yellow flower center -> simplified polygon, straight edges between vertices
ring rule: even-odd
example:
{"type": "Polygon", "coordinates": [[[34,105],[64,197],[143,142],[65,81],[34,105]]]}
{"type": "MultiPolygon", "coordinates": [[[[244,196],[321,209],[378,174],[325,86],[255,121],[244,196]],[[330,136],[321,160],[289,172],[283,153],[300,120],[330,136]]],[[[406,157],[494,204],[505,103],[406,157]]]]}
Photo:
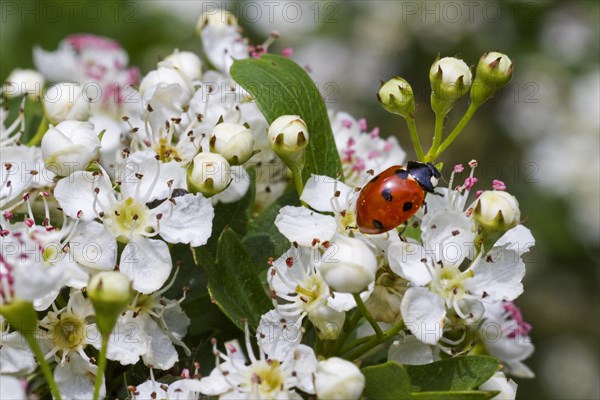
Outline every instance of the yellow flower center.
{"type": "Polygon", "coordinates": [[[252,366],[250,370],[250,385],[258,387],[258,392],[262,398],[273,399],[278,398],[278,393],[284,389],[284,384],[285,378],[283,372],[280,367],[280,362],[275,360],[268,361],[259,361],[252,366]]]}
{"type": "Polygon", "coordinates": [[[329,289],[320,275],[311,275],[301,283],[303,285],[297,285],[295,290],[298,295],[297,300],[304,310],[308,312],[325,304],[329,289]]]}
{"type": "Polygon", "coordinates": [[[160,138],[158,144],[154,146],[154,148],[160,159],[164,163],[166,163],[174,160],[179,161],[181,160],[181,156],[178,151],[173,145],[168,142],[167,138],[160,138]]]}
{"type": "Polygon", "coordinates": [[[50,317],[49,335],[53,340],[56,346],[63,350],[69,351],[78,349],[82,345],[85,335],[84,329],[85,323],[75,314],[66,311],[58,316],[50,317]]]}
{"type": "Polygon", "coordinates": [[[142,235],[153,230],[152,221],[150,217],[150,210],[146,205],[130,197],[117,203],[111,211],[105,215],[104,223],[113,233],[120,242],[127,242],[132,235],[142,235]]]}

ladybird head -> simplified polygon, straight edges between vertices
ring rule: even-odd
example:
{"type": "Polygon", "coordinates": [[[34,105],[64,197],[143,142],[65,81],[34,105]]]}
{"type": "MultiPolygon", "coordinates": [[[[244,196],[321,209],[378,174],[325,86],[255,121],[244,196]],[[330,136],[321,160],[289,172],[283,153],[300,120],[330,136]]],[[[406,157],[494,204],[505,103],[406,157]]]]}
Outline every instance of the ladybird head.
{"type": "Polygon", "coordinates": [[[434,190],[438,183],[439,179],[441,176],[440,172],[438,171],[432,163],[423,163],[419,162],[409,161],[407,165],[407,169],[409,173],[419,184],[423,190],[430,193],[434,193],[434,190]]]}

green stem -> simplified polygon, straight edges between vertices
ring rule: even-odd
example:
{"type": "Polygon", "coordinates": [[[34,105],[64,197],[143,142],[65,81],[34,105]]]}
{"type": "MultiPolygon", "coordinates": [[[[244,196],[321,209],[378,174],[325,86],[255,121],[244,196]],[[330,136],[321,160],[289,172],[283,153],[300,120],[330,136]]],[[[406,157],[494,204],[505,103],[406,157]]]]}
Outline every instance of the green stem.
{"type": "Polygon", "coordinates": [[[293,177],[296,190],[298,194],[298,196],[301,196],[304,188],[304,184],[302,176],[302,170],[300,169],[301,170],[297,173],[293,171],[293,177]]]}
{"type": "Polygon", "coordinates": [[[351,350],[356,347],[365,343],[372,339],[375,335],[369,335],[371,336],[367,336],[359,338],[353,341],[342,347],[341,352],[339,353],[343,354],[351,350]]]}
{"type": "Polygon", "coordinates": [[[346,342],[348,338],[362,317],[362,314],[359,312],[355,312],[344,327],[343,332],[340,336],[336,341],[335,345],[333,347],[330,351],[331,354],[335,355],[339,354],[342,347],[346,342]]]}
{"type": "Polygon", "coordinates": [[[53,373],[45,359],[45,356],[40,347],[37,341],[33,332],[22,332],[22,333],[39,364],[43,374],[50,388],[52,395],[55,400],[61,400],[61,396],[53,376],[53,373]]]}
{"type": "Polygon", "coordinates": [[[442,141],[442,137],[443,125],[445,117],[445,114],[441,114],[436,112],[435,115],[435,125],[434,136],[432,146],[425,157],[426,162],[432,162],[435,158],[438,149],[442,141]]]}
{"type": "Polygon", "coordinates": [[[452,143],[458,136],[473,116],[478,108],[480,104],[472,102],[469,106],[467,110],[457,125],[444,141],[441,144],[434,155],[433,154],[433,159],[435,159],[441,155],[452,143]]]}
{"type": "Polygon", "coordinates": [[[41,141],[44,135],[47,131],[49,126],[49,122],[45,114],[44,114],[41,120],[35,135],[31,138],[27,144],[30,147],[38,145],[41,141]]]}
{"type": "Polygon", "coordinates": [[[410,116],[406,118],[407,124],[413,145],[419,161],[425,161],[425,156],[422,149],[419,138],[415,122],[414,116],[410,116]]]}
{"type": "Polygon", "coordinates": [[[383,338],[384,334],[380,326],[374,319],[366,307],[359,294],[352,294],[357,304],[357,306],[360,312],[367,320],[373,328],[378,338],[383,338]]]}
{"type": "Polygon", "coordinates": [[[405,327],[403,320],[399,320],[394,326],[384,333],[383,337],[371,336],[369,340],[363,345],[348,352],[342,357],[348,360],[354,360],[362,356],[369,351],[381,344],[384,343],[393,337],[405,327]]]}
{"type": "Polygon", "coordinates": [[[99,400],[100,390],[102,386],[103,375],[106,367],[107,360],[106,355],[107,357],[107,352],[109,336],[109,332],[108,334],[102,334],[102,339],[101,348],[99,356],[98,367],[95,383],[94,393],[93,400],[99,400]]]}

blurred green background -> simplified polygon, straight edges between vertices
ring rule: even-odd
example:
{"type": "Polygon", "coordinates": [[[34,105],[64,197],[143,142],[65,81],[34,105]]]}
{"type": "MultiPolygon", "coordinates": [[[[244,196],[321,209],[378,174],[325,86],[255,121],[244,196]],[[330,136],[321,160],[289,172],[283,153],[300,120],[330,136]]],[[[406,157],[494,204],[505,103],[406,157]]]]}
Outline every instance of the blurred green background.
{"type": "MultiPolygon", "coordinates": [[[[448,177],[448,166],[475,158],[479,161],[477,189],[490,188],[492,179],[501,179],[520,201],[522,214],[537,240],[535,251],[529,255],[524,294],[516,301],[533,327],[532,336],[537,351],[527,363],[538,376],[533,380],[519,380],[518,398],[544,398],[587,399],[600,397],[599,341],[600,333],[599,281],[600,253],[600,139],[600,67],[599,63],[600,3],[595,1],[488,2],[484,1],[359,1],[247,2],[145,1],[131,2],[70,0],[61,2],[0,1],[0,79],[5,79],[13,68],[33,68],[32,49],[35,44],[52,51],[67,34],[86,32],[108,36],[119,41],[130,55],[130,65],[141,67],[142,74],[154,68],[156,62],[175,48],[199,52],[201,47],[194,28],[197,17],[204,11],[223,6],[236,15],[253,43],[262,43],[274,29],[282,35],[270,50],[278,52],[285,47],[293,47],[295,60],[311,68],[313,78],[325,95],[330,109],[348,111],[356,117],[366,117],[370,126],[380,126],[383,135],[397,135],[410,158],[415,158],[403,120],[381,110],[375,97],[380,81],[400,74],[412,84],[418,100],[417,123],[426,148],[433,133],[433,114],[429,107],[428,69],[439,52],[442,56],[457,55],[473,66],[484,51],[497,49],[509,55],[516,67],[512,82],[496,98],[484,105],[452,148],[442,156],[448,177]]],[[[466,107],[466,100],[451,113],[447,125],[453,127],[466,107]]]]}

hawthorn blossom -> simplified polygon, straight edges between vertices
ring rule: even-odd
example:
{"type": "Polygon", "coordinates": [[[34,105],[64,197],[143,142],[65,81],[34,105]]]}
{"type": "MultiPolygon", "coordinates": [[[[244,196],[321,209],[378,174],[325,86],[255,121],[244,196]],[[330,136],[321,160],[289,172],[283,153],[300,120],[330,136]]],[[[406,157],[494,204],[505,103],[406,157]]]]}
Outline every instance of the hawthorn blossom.
{"type": "Polygon", "coordinates": [[[275,359],[266,354],[259,340],[259,358],[255,356],[250,340],[249,330],[247,324],[245,329],[247,358],[239,344],[236,340],[225,343],[226,355],[217,349],[217,342],[213,340],[213,350],[217,360],[216,368],[212,371],[210,375],[201,379],[199,391],[203,394],[209,396],[217,396],[221,399],[247,399],[251,398],[262,399],[303,399],[294,389],[296,388],[308,394],[314,394],[315,390],[313,381],[317,365],[317,361],[314,351],[310,347],[300,344],[286,354],[284,359],[275,359]]]}
{"type": "Polygon", "coordinates": [[[532,355],[534,348],[529,335],[532,326],[524,321],[520,309],[513,303],[508,301],[489,304],[485,304],[485,312],[483,317],[483,321],[479,328],[479,335],[485,347],[489,354],[497,358],[504,365],[506,373],[512,376],[523,378],[533,378],[535,375],[522,361],[532,355]]]}
{"type": "Polygon", "coordinates": [[[406,153],[400,146],[396,138],[392,135],[386,139],[381,138],[379,128],[375,127],[369,132],[367,128],[367,122],[364,118],[357,120],[347,113],[330,111],[329,115],[334,138],[342,164],[345,183],[351,186],[362,186],[371,177],[365,172],[370,171],[377,174],[394,165],[401,165],[406,157],[406,153]]]}
{"type": "Polygon", "coordinates": [[[183,379],[177,380],[169,384],[155,381],[152,371],[151,369],[151,379],[133,387],[128,387],[132,400],[162,399],[169,400],[190,400],[197,399],[200,391],[200,382],[196,379],[183,379]]]}
{"type": "Polygon", "coordinates": [[[21,333],[16,331],[10,332],[10,327],[7,321],[0,315],[0,374],[7,374],[21,376],[27,375],[36,369],[36,363],[33,354],[29,348],[27,343],[21,333]]]}
{"type": "Polygon", "coordinates": [[[153,292],[161,288],[171,274],[172,264],[167,243],[188,243],[193,246],[205,244],[210,236],[214,211],[209,200],[200,195],[186,194],[176,197],[172,196],[174,189],[184,185],[175,179],[180,168],[175,162],[163,164],[152,151],[132,153],[128,160],[127,169],[121,170],[116,181],[117,192],[103,168],[95,172],[77,171],[59,181],[54,190],[55,196],[66,215],[80,222],[73,240],[80,243],[80,251],[74,251],[74,259],[88,267],[111,271],[117,264],[117,241],[126,243],[119,262],[120,270],[131,279],[134,289],[145,294],[153,292]],[[84,254],[84,244],[99,249],[97,257],[90,258],[84,254]],[[159,234],[163,240],[150,239],[159,234]],[[150,203],[156,200],[160,205],[154,206],[150,203]],[[95,239],[88,244],[90,237],[95,239]]]}
{"type": "MultiPolygon", "coordinates": [[[[165,370],[171,368],[179,359],[175,344],[181,346],[188,356],[191,352],[182,341],[191,322],[180,306],[185,297],[179,300],[171,300],[162,296],[172,285],[175,279],[174,277],[170,284],[150,295],[137,293],[132,303],[124,313],[119,317],[116,328],[111,334],[106,358],[120,362],[125,365],[138,363],[140,356],[147,366],[165,370]]],[[[95,342],[94,346],[99,349],[101,344],[95,342]]]]}
{"type": "MultiPolygon", "coordinates": [[[[77,290],[72,290],[67,305],[63,309],[50,311],[39,323],[42,341],[43,345],[49,349],[45,357],[48,359],[52,357],[56,360],[57,364],[54,370],[54,378],[62,395],[66,398],[92,398],[97,368],[90,360],[89,356],[84,351],[88,344],[95,345],[100,342],[100,335],[95,324],[89,322],[94,314],[94,310],[90,301],[84,298],[82,292],[77,290]]],[[[104,384],[100,392],[105,393],[104,384]]]]}
{"type": "Polygon", "coordinates": [[[419,340],[429,344],[435,344],[441,339],[449,314],[469,323],[480,319],[484,311],[484,304],[514,299],[523,292],[521,281],[525,273],[525,264],[521,257],[535,243],[528,228],[519,225],[506,232],[488,251],[476,250],[475,243],[477,228],[471,216],[472,208],[462,211],[474,179],[471,175],[463,185],[453,191],[442,191],[446,201],[432,201],[433,206],[423,218],[421,224],[421,244],[415,240],[393,243],[388,249],[391,270],[410,282],[411,286],[404,295],[401,305],[401,313],[408,328],[419,340]],[[469,267],[463,268],[464,260],[469,260],[469,267]]]}

